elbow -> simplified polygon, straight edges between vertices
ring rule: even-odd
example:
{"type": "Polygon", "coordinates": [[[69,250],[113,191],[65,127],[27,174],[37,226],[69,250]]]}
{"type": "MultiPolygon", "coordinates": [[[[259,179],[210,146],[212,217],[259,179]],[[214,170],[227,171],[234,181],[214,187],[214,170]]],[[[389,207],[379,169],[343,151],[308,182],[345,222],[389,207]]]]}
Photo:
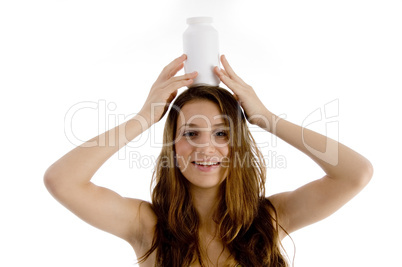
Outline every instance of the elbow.
{"type": "Polygon", "coordinates": [[[365,159],[364,163],[358,168],[358,171],[355,178],[356,178],[356,186],[357,186],[362,189],[363,188],[370,182],[373,176],[374,170],[373,166],[369,160],[365,159]]]}
{"type": "Polygon", "coordinates": [[[45,173],[43,177],[43,181],[45,186],[47,190],[51,193],[55,191],[55,184],[56,184],[54,175],[50,172],[50,168],[48,168],[45,173]]]}
{"type": "Polygon", "coordinates": [[[52,167],[54,166],[52,164],[45,172],[43,178],[43,182],[46,188],[50,194],[55,198],[59,191],[63,191],[60,189],[65,186],[65,179],[57,169],[57,168],[52,167]]]}
{"type": "Polygon", "coordinates": [[[78,179],[74,179],[75,177],[70,173],[66,173],[61,169],[56,166],[52,165],[45,172],[43,176],[43,182],[45,186],[48,191],[53,197],[57,199],[69,193],[66,192],[72,192],[72,190],[76,190],[76,188],[81,187],[88,184],[90,179],[78,177],[78,179]]]}

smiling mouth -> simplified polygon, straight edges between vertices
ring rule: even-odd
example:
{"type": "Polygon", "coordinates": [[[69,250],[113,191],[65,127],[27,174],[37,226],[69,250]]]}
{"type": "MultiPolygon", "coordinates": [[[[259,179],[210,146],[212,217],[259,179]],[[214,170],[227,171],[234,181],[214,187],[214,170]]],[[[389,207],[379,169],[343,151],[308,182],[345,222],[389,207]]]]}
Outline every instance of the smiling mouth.
{"type": "Polygon", "coordinates": [[[199,162],[193,161],[192,163],[196,165],[203,166],[215,166],[220,165],[220,162],[199,162]]]}

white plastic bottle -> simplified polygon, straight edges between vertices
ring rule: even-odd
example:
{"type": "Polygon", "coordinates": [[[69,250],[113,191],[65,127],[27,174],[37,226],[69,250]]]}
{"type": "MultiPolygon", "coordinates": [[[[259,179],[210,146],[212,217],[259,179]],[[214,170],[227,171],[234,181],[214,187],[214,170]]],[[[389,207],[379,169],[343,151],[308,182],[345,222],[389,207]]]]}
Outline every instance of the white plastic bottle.
{"type": "Polygon", "coordinates": [[[217,30],[212,26],[213,18],[211,17],[193,17],[187,19],[188,28],[186,30],[183,35],[183,44],[184,52],[187,56],[187,59],[184,64],[185,73],[190,73],[194,71],[198,71],[198,76],[194,79],[194,83],[190,86],[205,85],[219,86],[220,81],[219,77],[215,75],[213,68],[216,66],[220,67],[219,60],[219,38],[217,30]]]}

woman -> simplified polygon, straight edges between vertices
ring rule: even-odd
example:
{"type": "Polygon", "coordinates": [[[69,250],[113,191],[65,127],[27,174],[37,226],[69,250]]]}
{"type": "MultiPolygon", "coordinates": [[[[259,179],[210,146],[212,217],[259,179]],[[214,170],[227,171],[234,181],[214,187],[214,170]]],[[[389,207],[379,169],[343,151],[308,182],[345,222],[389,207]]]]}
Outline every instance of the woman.
{"type": "Polygon", "coordinates": [[[286,235],[332,214],[362,190],[372,177],[372,166],[367,159],[345,146],[308,129],[304,129],[278,117],[267,109],[250,86],[237,76],[223,55],[221,59],[224,69],[213,69],[220,79],[234,94],[217,87],[194,87],[182,93],[173,104],[166,121],[164,136],[164,145],[156,166],[154,177],[156,183],[152,195],[152,203],[120,196],[111,190],[94,185],[90,179],[104,162],[121,148],[163,117],[181,86],[191,86],[197,73],[175,76],[182,67],[187,56],[183,55],[166,66],[152,87],[143,107],[135,117],[74,149],[53,164],[45,173],[45,185],[54,197],[79,217],[92,225],[122,238],[131,244],[140,260],[141,266],[289,266],[281,252],[281,241],[286,235]],[[264,162],[247,127],[246,118],[252,124],[256,125],[277,136],[310,157],[325,171],[326,175],[291,192],[285,192],[266,197],[264,189],[265,175],[264,162]],[[326,151],[324,159],[311,150],[323,151],[325,147],[335,147],[337,151],[326,151]]]}

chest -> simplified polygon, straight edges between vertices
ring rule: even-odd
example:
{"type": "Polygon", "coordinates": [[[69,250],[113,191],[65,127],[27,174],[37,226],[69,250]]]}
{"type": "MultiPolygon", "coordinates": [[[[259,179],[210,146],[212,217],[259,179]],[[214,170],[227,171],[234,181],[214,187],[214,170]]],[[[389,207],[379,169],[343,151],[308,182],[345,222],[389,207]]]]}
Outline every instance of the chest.
{"type": "MultiPolygon", "coordinates": [[[[219,241],[214,239],[210,240],[206,239],[207,240],[201,240],[201,255],[204,265],[214,267],[232,267],[236,266],[236,262],[228,250],[228,249],[224,248],[223,244],[219,241]]],[[[197,259],[190,267],[201,267],[197,259]]]]}
{"type": "MultiPolygon", "coordinates": [[[[200,244],[201,254],[202,260],[205,266],[212,267],[234,267],[238,265],[228,250],[224,248],[222,243],[214,238],[200,237],[200,244]]],[[[133,246],[137,256],[140,256],[147,252],[151,246],[152,239],[148,239],[149,242],[145,242],[140,246],[133,246]]],[[[141,267],[155,267],[156,253],[157,252],[153,252],[150,256],[144,263],[140,264],[141,267]]],[[[195,256],[193,263],[188,267],[201,267],[197,258],[195,256]]]]}

